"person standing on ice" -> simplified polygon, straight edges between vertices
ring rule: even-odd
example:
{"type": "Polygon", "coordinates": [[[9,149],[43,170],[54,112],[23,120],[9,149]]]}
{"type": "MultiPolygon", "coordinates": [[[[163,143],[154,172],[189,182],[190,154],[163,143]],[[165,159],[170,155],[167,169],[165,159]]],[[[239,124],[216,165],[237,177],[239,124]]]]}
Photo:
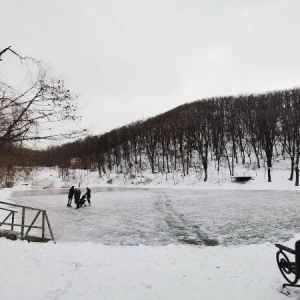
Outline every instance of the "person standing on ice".
{"type": "Polygon", "coordinates": [[[77,206],[76,207],[77,210],[79,208],[80,200],[81,192],[79,188],[77,188],[79,189],[75,188],[74,196],[74,200],[77,206]]]}
{"type": "Polygon", "coordinates": [[[74,186],[72,186],[69,190],[68,196],[68,200],[67,207],[73,207],[71,206],[73,195],[74,197],[74,186]]]}
{"type": "Polygon", "coordinates": [[[87,187],[86,190],[86,194],[87,200],[89,205],[91,205],[91,200],[90,202],[91,196],[91,192],[90,188],[87,187]]]}

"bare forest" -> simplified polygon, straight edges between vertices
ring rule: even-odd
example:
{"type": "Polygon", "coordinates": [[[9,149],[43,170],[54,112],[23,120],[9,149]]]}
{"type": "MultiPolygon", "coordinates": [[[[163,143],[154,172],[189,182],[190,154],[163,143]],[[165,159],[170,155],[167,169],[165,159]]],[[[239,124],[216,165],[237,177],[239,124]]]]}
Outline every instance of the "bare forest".
{"type": "Polygon", "coordinates": [[[268,173],[268,182],[272,181],[272,169],[274,160],[290,159],[290,180],[295,182],[295,186],[299,185],[300,126],[300,89],[294,89],[268,92],[263,94],[234,96],[205,99],[182,105],[155,117],[133,123],[100,135],[92,136],[56,147],[51,147],[41,153],[43,165],[48,167],[57,166],[61,169],[62,176],[68,174],[70,166],[70,159],[76,157],[81,159],[83,169],[88,162],[94,170],[98,170],[100,177],[113,171],[131,176],[149,170],[153,173],[167,174],[179,169],[185,177],[192,169],[202,173],[201,180],[208,181],[209,163],[218,171],[222,163],[233,177],[237,165],[255,168],[267,167],[268,173]]]}

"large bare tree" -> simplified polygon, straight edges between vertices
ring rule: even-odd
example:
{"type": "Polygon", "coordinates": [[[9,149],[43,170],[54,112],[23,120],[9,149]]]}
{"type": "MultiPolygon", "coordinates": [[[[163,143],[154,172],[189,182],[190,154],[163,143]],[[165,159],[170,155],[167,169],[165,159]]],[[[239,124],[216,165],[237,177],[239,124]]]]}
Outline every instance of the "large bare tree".
{"type": "Polygon", "coordinates": [[[0,69],[1,73],[0,82],[0,150],[8,144],[17,143],[21,143],[25,141],[45,139],[57,139],[61,137],[69,136],[73,132],[59,132],[56,128],[67,121],[71,121],[76,119],[77,104],[76,99],[78,97],[67,89],[63,80],[50,75],[48,68],[38,60],[20,55],[17,51],[8,47],[0,51],[0,69]],[[11,62],[12,57],[20,61],[18,64],[20,68],[21,72],[26,72],[26,79],[17,85],[11,84],[3,74],[9,67],[4,65],[11,62]]]}

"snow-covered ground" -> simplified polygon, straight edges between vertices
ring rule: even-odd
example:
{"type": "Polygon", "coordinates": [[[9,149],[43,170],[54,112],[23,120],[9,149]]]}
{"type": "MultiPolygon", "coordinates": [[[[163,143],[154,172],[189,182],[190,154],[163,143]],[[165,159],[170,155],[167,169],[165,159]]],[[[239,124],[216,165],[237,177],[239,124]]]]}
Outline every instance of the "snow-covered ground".
{"type": "Polygon", "coordinates": [[[32,171],[31,176],[27,176],[26,180],[20,181],[20,185],[14,188],[21,190],[31,188],[35,189],[56,188],[67,188],[72,185],[86,187],[86,186],[97,187],[117,186],[122,187],[149,187],[153,188],[166,187],[208,189],[232,189],[265,190],[294,190],[300,192],[300,188],[295,186],[293,182],[288,180],[290,173],[289,169],[290,167],[288,160],[275,163],[275,168],[271,171],[272,177],[272,183],[267,182],[267,169],[262,167],[256,170],[246,169],[240,166],[236,166],[235,170],[235,174],[245,173],[252,176],[254,179],[243,183],[234,182],[230,177],[228,168],[224,167],[217,173],[211,165],[209,169],[207,182],[203,182],[203,175],[191,169],[189,175],[183,176],[181,170],[174,171],[173,173],[165,174],[158,173],[152,174],[148,172],[132,174],[115,174],[103,175],[100,179],[97,171],[94,172],[81,170],[71,170],[69,176],[69,180],[59,177],[59,172],[58,168],[39,169],[32,171]]]}
{"type": "MultiPolygon", "coordinates": [[[[275,300],[286,299],[286,296],[278,292],[282,279],[275,262],[275,247],[268,243],[257,245],[221,247],[202,247],[175,245],[159,246],[106,246],[89,242],[79,243],[71,242],[40,244],[0,239],[0,246],[2,257],[0,264],[2,275],[0,283],[1,299],[179,299],[220,299],[275,300]]],[[[299,294],[292,294],[292,299],[299,299],[299,294]]],[[[292,240],[289,244],[294,245],[292,240]]]]}
{"type": "MultiPolygon", "coordinates": [[[[43,190],[29,191],[30,185],[20,184],[11,190],[5,189],[0,191],[1,200],[46,209],[57,243],[42,244],[8,240],[0,238],[2,280],[0,282],[0,299],[173,299],[275,299],[287,299],[279,292],[284,281],[278,269],[275,257],[277,250],[273,243],[278,242],[293,248],[296,240],[300,239],[298,218],[299,212],[300,189],[288,180],[288,171],[273,171],[273,183],[267,183],[264,171],[259,172],[254,180],[241,184],[232,182],[225,176],[211,177],[206,185],[191,176],[183,179],[173,177],[170,181],[156,175],[147,175],[149,185],[133,183],[124,178],[115,176],[112,186],[90,174],[81,180],[81,188],[92,187],[92,205],[79,209],[67,208],[67,187],[77,182],[64,182],[56,178],[55,170],[37,174],[36,181],[52,178],[53,186],[61,189],[43,190]]],[[[300,290],[290,288],[291,299],[300,299],[300,290]]]]}

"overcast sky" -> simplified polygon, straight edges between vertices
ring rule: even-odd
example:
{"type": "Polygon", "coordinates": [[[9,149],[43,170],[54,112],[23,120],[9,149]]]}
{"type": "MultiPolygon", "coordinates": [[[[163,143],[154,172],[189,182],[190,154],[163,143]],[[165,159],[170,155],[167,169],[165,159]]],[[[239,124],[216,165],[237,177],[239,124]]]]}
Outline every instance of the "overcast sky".
{"type": "Polygon", "coordinates": [[[92,134],[99,134],[130,123],[159,114],[182,104],[209,97],[253,93],[289,88],[300,85],[300,0],[134,0],[0,0],[1,8],[0,29],[0,49],[10,46],[21,54],[37,58],[51,65],[55,74],[63,77],[69,88],[80,95],[79,102],[85,108],[81,111],[83,127],[93,127],[92,134]]]}

